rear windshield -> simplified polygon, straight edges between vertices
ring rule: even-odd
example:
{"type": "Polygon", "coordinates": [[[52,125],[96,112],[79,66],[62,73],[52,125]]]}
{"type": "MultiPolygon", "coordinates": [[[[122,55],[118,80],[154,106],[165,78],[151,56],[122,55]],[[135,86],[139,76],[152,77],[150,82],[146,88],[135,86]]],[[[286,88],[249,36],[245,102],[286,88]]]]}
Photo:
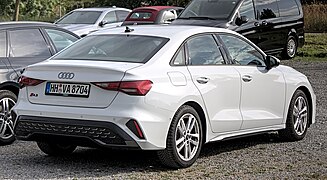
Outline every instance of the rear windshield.
{"type": "Polygon", "coordinates": [[[179,18],[184,19],[182,18],[202,17],[207,17],[215,19],[228,19],[236,7],[240,0],[193,0],[180,15],[179,18]]]}
{"type": "Polygon", "coordinates": [[[79,41],[57,55],[52,58],[55,60],[88,60],[103,61],[126,62],[141,63],[145,63],[167,43],[169,39],[160,37],[147,36],[133,35],[99,35],[95,36],[88,36],[79,41]]]}
{"type": "Polygon", "coordinates": [[[151,18],[152,14],[151,12],[134,12],[134,14],[133,12],[129,18],[130,19],[136,19],[140,20],[138,19],[146,20],[151,18]]]}
{"type": "Polygon", "coordinates": [[[57,20],[56,24],[95,24],[102,12],[98,11],[75,11],[68,14],[58,21],[57,20]]]}

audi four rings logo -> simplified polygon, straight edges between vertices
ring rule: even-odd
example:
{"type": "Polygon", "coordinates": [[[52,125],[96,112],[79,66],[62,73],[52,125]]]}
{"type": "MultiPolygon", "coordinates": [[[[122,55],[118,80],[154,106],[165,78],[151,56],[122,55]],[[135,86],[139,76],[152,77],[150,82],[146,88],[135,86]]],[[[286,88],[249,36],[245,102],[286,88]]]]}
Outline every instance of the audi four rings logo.
{"type": "Polygon", "coordinates": [[[58,74],[58,78],[61,79],[73,79],[75,75],[74,73],[70,72],[61,72],[58,74]]]}

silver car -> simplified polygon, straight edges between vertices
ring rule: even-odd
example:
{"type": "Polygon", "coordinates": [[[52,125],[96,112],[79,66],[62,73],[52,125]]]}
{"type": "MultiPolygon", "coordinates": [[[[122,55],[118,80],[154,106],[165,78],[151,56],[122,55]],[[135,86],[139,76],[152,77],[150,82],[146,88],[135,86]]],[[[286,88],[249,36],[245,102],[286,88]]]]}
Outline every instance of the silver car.
{"type": "Polygon", "coordinates": [[[81,37],[83,37],[90,33],[98,30],[102,28],[111,28],[115,27],[120,26],[125,19],[131,11],[130,9],[118,8],[114,6],[110,8],[86,8],[78,9],[71,11],[55,22],[57,25],[73,32],[81,37]]]}

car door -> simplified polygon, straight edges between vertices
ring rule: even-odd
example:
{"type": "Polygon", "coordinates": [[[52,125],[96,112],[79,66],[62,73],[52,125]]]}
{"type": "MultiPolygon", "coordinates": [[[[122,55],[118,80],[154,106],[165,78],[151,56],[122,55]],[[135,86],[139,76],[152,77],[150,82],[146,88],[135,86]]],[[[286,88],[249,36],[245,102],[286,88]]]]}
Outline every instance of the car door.
{"type": "Polygon", "coordinates": [[[243,119],[242,129],[250,129],[282,124],[284,113],[285,96],[286,86],[283,73],[276,68],[273,68],[267,71],[265,64],[264,55],[253,46],[252,46],[250,42],[235,35],[225,34],[220,34],[219,36],[224,44],[230,56],[235,62],[234,68],[238,71],[241,77],[241,100],[240,107],[243,119]]]}
{"type": "Polygon", "coordinates": [[[8,30],[9,54],[9,60],[12,68],[11,71],[11,79],[16,80],[20,75],[22,69],[27,66],[44,60],[50,57],[54,52],[49,44],[44,37],[39,28],[22,28],[18,29],[14,29],[8,30]]]}
{"type": "Polygon", "coordinates": [[[123,22],[119,22],[117,18],[116,12],[115,11],[111,11],[107,13],[104,17],[102,21],[107,23],[102,27],[108,28],[112,28],[120,26],[122,23],[123,22]]]}
{"type": "Polygon", "coordinates": [[[5,75],[8,71],[8,67],[10,67],[7,57],[7,49],[8,51],[7,44],[7,36],[6,31],[0,31],[0,75],[3,76],[1,75],[5,76],[5,75]]]}
{"type": "Polygon", "coordinates": [[[218,45],[216,40],[212,34],[203,34],[191,38],[187,41],[186,46],[188,65],[188,69],[191,75],[193,82],[200,92],[202,96],[211,125],[213,132],[220,132],[218,133],[235,131],[240,129],[242,122],[241,112],[239,108],[241,87],[240,86],[240,77],[238,72],[231,66],[226,64],[225,59],[222,53],[221,49],[218,45]]]}

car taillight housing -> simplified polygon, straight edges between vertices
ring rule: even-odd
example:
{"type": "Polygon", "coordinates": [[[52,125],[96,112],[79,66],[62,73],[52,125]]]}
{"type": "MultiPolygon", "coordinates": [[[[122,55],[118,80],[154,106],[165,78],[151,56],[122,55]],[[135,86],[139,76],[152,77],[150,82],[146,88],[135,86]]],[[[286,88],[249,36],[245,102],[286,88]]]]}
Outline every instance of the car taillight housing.
{"type": "Polygon", "coordinates": [[[25,76],[21,76],[19,80],[19,85],[20,83],[21,87],[28,86],[35,86],[40,84],[45,81],[43,80],[42,80],[31,78],[25,76]]]}
{"type": "Polygon", "coordinates": [[[153,84],[150,80],[138,80],[136,81],[130,81],[112,82],[102,82],[92,83],[95,85],[101,88],[106,90],[119,91],[125,93],[129,95],[144,96],[149,92],[152,87],[152,83],[153,84]]]}

